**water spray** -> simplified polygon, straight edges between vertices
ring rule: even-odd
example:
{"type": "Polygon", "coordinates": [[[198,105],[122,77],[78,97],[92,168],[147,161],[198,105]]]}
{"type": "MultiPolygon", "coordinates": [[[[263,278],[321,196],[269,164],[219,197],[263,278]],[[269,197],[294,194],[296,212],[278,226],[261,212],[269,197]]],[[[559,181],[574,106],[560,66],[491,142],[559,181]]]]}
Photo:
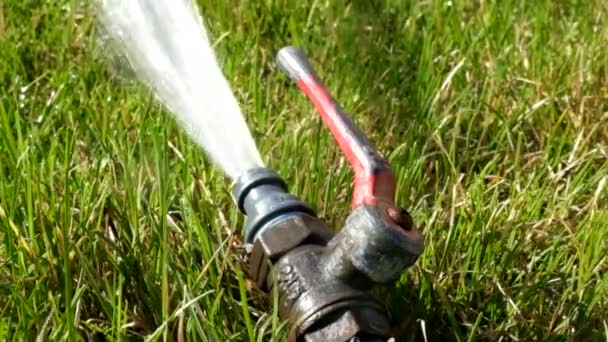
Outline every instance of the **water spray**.
{"type": "Polygon", "coordinates": [[[312,101],[354,170],[355,175],[352,210],[343,228],[336,235],[318,218],[310,207],[286,191],[285,182],[274,172],[265,168],[254,168],[239,177],[233,192],[239,209],[247,216],[244,236],[246,243],[252,245],[248,266],[249,274],[261,289],[269,291],[276,285],[279,295],[279,315],[292,323],[289,340],[294,342],[347,341],[386,341],[391,337],[389,324],[382,307],[367,291],[375,284],[384,284],[394,281],[404,270],[415,262],[423,250],[423,242],[408,212],[394,205],[395,185],[394,176],[387,161],[379,154],[324,86],[301,51],[294,47],[285,47],[279,51],[277,61],[280,67],[312,101]]]}
{"type": "Polygon", "coordinates": [[[252,167],[264,166],[242,115],[241,110],[218,64],[201,16],[197,12],[193,0],[94,0],[98,8],[98,13],[106,33],[111,37],[119,51],[125,56],[140,79],[153,91],[156,96],[171,112],[182,127],[196,143],[204,149],[211,160],[233,179],[252,167]]]}

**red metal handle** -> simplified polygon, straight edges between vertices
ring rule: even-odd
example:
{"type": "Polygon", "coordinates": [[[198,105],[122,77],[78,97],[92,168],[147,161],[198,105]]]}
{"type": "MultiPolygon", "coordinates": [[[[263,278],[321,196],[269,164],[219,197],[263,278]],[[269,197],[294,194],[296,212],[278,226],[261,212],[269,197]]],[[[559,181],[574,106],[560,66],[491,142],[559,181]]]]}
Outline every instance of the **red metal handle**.
{"type": "Polygon", "coordinates": [[[395,182],[393,173],[386,159],[380,155],[366,137],[358,128],[326,88],[319,78],[303,53],[295,47],[289,46],[281,49],[278,54],[277,59],[278,64],[310,99],[326,124],[354,170],[355,176],[352,208],[362,205],[376,205],[380,200],[392,204],[394,200],[395,190],[395,182]]]}

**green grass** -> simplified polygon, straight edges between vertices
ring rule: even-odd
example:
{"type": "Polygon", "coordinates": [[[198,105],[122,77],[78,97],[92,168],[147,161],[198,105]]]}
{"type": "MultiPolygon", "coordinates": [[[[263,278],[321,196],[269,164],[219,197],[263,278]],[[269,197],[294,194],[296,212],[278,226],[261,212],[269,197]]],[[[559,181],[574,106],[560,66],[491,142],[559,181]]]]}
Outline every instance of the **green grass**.
{"type": "MultiPolygon", "coordinates": [[[[398,178],[398,203],[409,208],[426,239],[425,253],[394,287],[378,290],[389,311],[398,340],[499,340],[606,341],[608,335],[608,4],[603,0],[473,1],[297,1],[228,1],[200,1],[214,38],[222,66],[239,99],[265,161],[283,175],[294,192],[311,204],[332,227],[340,227],[348,213],[352,174],[311,105],[275,66],[274,55],[282,45],[295,44],[306,50],[329,87],[393,165],[398,178]]],[[[277,317],[277,302],[252,289],[242,273],[241,217],[231,202],[230,183],[138,84],[129,80],[98,42],[93,14],[86,1],[0,0],[0,253],[0,332],[5,340],[68,340],[281,341],[287,328],[277,317]]]]}

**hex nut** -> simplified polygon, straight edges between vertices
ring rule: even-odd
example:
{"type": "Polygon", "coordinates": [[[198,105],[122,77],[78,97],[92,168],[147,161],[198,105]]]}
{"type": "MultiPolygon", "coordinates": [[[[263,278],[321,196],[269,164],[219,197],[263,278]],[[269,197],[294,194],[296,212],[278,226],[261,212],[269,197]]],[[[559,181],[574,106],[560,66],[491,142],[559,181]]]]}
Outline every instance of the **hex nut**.
{"type": "Polygon", "coordinates": [[[330,240],[332,236],[329,230],[322,221],[315,217],[308,215],[292,216],[278,222],[264,232],[260,236],[254,243],[253,248],[249,257],[248,268],[249,275],[262,290],[266,290],[265,285],[270,268],[269,264],[273,263],[286,253],[298,246],[305,244],[325,245],[330,240]]]}
{"type": "Polygon", "coordinates": [[[366,341],[371,340],[386,340],[386,332],[390,329],[382,315],[372,308],[360,307],[350,309],[337,314],[333,322],[327,322],[323,325],[320,325],[318,330],[312,329],[304,333],[304,342],[332,341],[341,342],[351,341],[359,337],[366,341]]]}

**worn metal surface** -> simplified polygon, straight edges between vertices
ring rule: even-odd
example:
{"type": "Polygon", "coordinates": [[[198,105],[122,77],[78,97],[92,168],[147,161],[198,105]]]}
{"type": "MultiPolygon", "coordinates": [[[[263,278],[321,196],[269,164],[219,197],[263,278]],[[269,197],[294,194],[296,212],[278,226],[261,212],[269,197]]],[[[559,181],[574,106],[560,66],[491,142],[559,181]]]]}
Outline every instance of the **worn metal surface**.
{"type": "Polygon", "coordinates": [[[423,249],[423,240],[413,226],[408,229],[405,229],[393,222],[382,207],[372,206],[359,206],[353,210],[346,220],[346,225],[335,238],[331,240],[329,248],[345,251],[341,260],[332,260],[327,268],[336,268],[336,263],[352,263],[352,267],[362,273],[373,282],[380,283],[386,283],[394,280],[402,273],[404,269],[414,264],[423,249]]]}
{"type": "Polygon", "coordinates": [[[379,341],[386,342],[387,339],[385,335],[389,328],[383,315],[376,308],[362,307],[357,307],[347,310],[338,312],[333,315],[331,324],[321,325],[319,329],[312,329],[304,335],[303,341],[307,342],[330,341],[379,341]]]}
{"type": "MultiPolygon", "coordinates": [[[[414,262],[422,250],[422,241],[406,212],[390,205],[368,206],[358,206],[349,216],[343,229],[335,236],[319,218],[301,209],[302,205],[292,205],[300,200],[288,194],[278,185],[277,174],[255,170],[253,175],[246,176],[247,182],[240,180],[235,196],[240,203],[239,207],[249,216],[249,209],[253,215],[257,233],[249,258],[248,274],[263,291],[271,291],[276,285],[279,296],[279,314],[282,319],[288,319],[292,326],[289,340],[293,342],[345,341],[386,341],[390,336],[390,327],[382,308],[367,291],[374,284],[385,283],[393,279],[414,262]],[[273,208],[287,208],[281,211],[266,210],[267,199],[269,195],[275,202],[273,208]]],[[[248,217],[247,229],[251,228],[248,217]]]]}
{"type": "Polygon", "coordinates": [[[279,295],[279,314],[282,319],[289,319],[292,325],[289,341],[317,342],[322,341],[348,341],[355,336],[381,338],[385,341],[390,335],[390,328],[382,309],[365,290],[367,286],[356,286],[368,281],[353,281],[354,278],[364,278],[356,269],[337,271],[327,267],[327,260],[335,252],[343,253],[343,249],[328,249],[327,242],[331,236],[328,229],[319,219],[308,216],[285,219],[279,226],[267,229],[254,244],[250,259],[249,274],[262,289],[269,290],[276,285],[279,295]],[[286,246],[292,247],[286,251],[286,246]]]}
{"type": "Polygon", "coordinates": [[[298,85],[315,105],[355,172],[355,183],[353,197],[353,210],[346,221],[345,227],[335,236],[307,205],[286,192],[285,184],[276,173],[264,168],[250,170],[238,180],[234,192],[240,210],[247,215],[245,241],[252,248],[249,260],[249,274],[260,288],[269,291],[276,285],[279,298],[279,316],[292,324],[289,340],[293,342],[330,342],[387,341],[390,337],[390,327],[381,307],[366,291],[375,284],[383,284],[393,280],[416,261],[423,249],[423,242],[408,212],[394,205],[395,179],[388,163],[359,129],[325,87],[301,51],[293,47],[287,47],[278,52],[277,63],[298,85]]]}
{"type": "Polygon", "coordinates": [[[264,290],[268,288],[266,284],[269,270],[269,265],[274,263],[281,257],[301,245],[319,245],[323,246],[331,237],[325,226],[317,218],[303,214],[301,215],[292,215],[283,220],[279,221],[268,230],[262,233],[255,242],[248,261],[248,273],[256,282],[259,287],[264,290]]]}

